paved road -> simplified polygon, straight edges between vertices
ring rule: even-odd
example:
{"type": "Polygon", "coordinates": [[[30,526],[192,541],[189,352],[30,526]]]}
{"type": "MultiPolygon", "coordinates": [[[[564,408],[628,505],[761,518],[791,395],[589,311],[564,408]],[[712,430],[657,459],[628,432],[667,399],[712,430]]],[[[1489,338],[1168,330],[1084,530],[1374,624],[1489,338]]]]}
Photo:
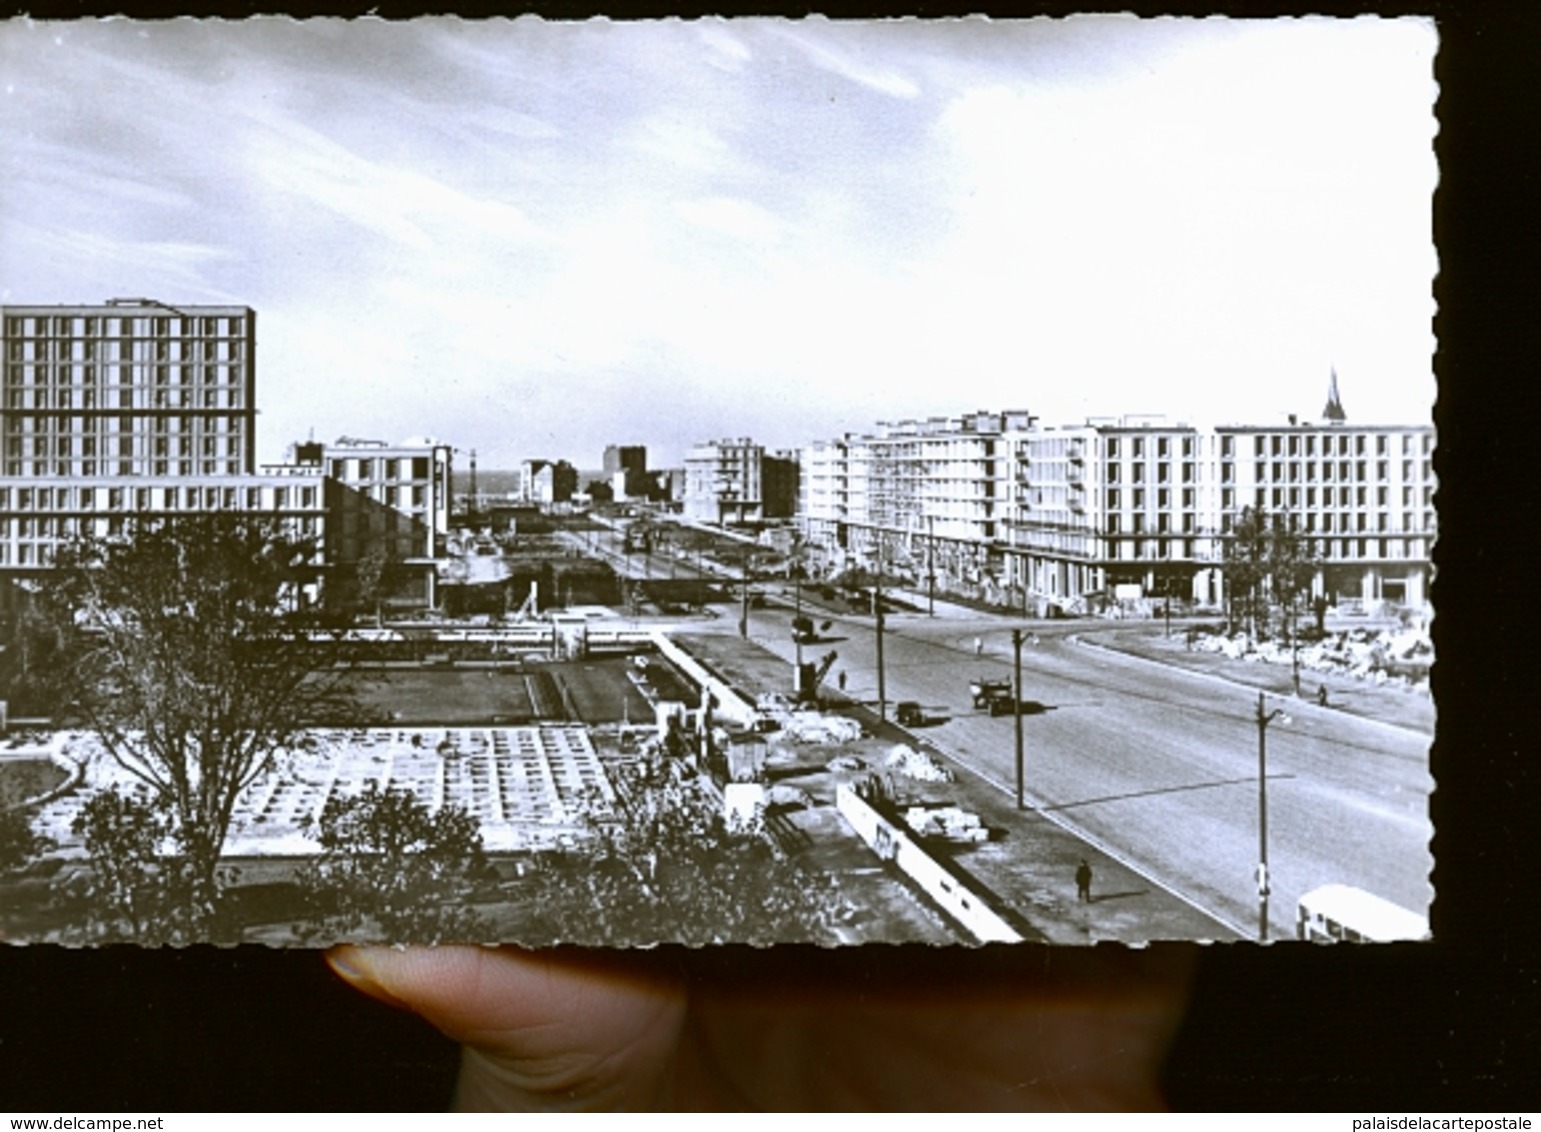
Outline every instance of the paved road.
{"type": "MultiPolygon", "coordinates": [[[[1259,910],[1254,876],[1259,854],[1258,695],[1220,680],[1089,647],[1075,638],[1096,633],[1089,623],[1048,623],[1038,626],[1039,644],[1023,648],[1024,701],[1041,707],[1024,719],[1028,801],[1247,936],[1256,933],[1259,910]]],[[[1418,910],[1431,901],[1428,802],[1433,782],[1427,768],[1428,736],[1295,701],[1268,699],[1264,710],[1289,710],[1266,728],[1268,845],[1271,870],[1270,937],[1292,936],[1295,902],[1307,889],[1332,881],[1351,882],[1418,910]]],[[[1010,634],[1006,622],[929,618],[922,614],[890,616],[885,641],[888,701],[913,699],[944,721],[924,729],[925,736],[1006,790],[1015,791],[1013,720],[972,710],[967,684],[972,676],[1010,676],[1010,634]],[[984,656],[975,656],[975,637],[983,637],[984,656]]],[[[811,647],[810,656],[837,649],[850,695],[876,700],[875,649],[870,619],[836,617],[827,642],[811,647]]],[[[752,615],[751,636],[790,658],[789,610],[771,609],[752,615]]]]}

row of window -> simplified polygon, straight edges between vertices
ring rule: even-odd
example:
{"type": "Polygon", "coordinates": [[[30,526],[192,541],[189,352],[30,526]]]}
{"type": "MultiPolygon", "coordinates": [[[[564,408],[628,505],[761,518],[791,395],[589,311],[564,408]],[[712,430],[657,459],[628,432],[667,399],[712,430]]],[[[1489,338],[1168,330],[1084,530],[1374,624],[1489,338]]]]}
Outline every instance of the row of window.
{"type": "Polygon", "coordinates": [[[191,335],[229,337],[241,337],[246,334],[247,322],[244,316],[169,316],[143,317],[121,316],[10,316],[6,318],[5,331],[7,337],[116,337],[123,336],[163,338],[191,335]]]}
{"type": "MultiPolygon", "coordinates": [[[[428,490],[425,485],[403,486],[392,486],[374,485],[366,490],[360,490],[352,485],[348,485],[365,498],[395,509],[410,507],[420,510],[427,508],[428,490]]],[[[344,497],[343,506],[349,508],[351,501],[344,497]]]]}
{"type": "Polygon", "coordinates": [[[59,340],[10,338],[7,343],[6,359],[11,362],[37,363],[100,362],[106,365],[134,363],[201,361],[207,363],[239,361],[248,344],[239,340],[225,339],[115,339],[93,340],[85,339],[59,340]]]}
{"type": "MultiPolygon", "coordinates": [[[[1254,482],[1324,482],[1336,480],[1369,481],[1369,463],[1363,460],[1353,461],[1300,462],[1257,462],[1254,466],[1254,482]]],[[[1401,477],[1404,482],[1432,478],[1432,471],[1426,462],[1403,460],[1401,466],[1401,477]]],[[[1377,482],[1386,482],[1390,477],[1391,461],[1377,460],[1374,466],[1374,477],[1377,482]]],[[[1222,482],[1234,482],[1236,465],[1226,462],[1221,465],[1222,482]]]]}
{"type": "MultiPolygon", "coordinates": [[[[1255,506],[1267,506],[1270,500],[1274,510],[1364,507],[1372,506],[1369,487],[1361,486],[1289,488],[1255,488],[1254,501],[1255,506]]],[[[1169,510],[1173,504],[1173,489],[1159,488],[1152,493],[1145,488],[1108,488],[1104,495],[1107,511],[1119,511],[1127,504],[1131,509],[1141,510],[1152,504],[1159,510],[1169,510]]],[[[1400,489],[1401,507],[1432,506],[1433,488],[1431,484],[1419,488],[1405,484],[1400,489]]],[[[1373,507],[1386,508],[1392,505],[1390,488],[1383,485],[1374,489],[1373,507]]],[[[1197,507],[1198,491],[1193,488],[1183,488],[1179,497],[1184,510],[1197,507]]],[[[1236,490],[1228,488],[1221,491],[1222,511],[1232,511],[1236,504],[1236,490]]],[[[1045,488],[1034,489],[1033,501],[1021,500],[1024,508],[1043,502],[1045,488]]]]}
{"type": "Polygon", "coordinates": [[[330,460],[329,472],[335,478],[352,485],[362,485],[371,480],[396,481],[404,478],[427,480],[431,477],[433,461],[429,456],[405,458],[384,457],[380,458],[336,457],[330,460]]]}
{"type": "Polygon", "coordinates": [[[35,459],[7,457],[0,465],[6,477],[53,477],[137,476],[141,475],[166,476],[234,476],[248,472],[243,459],[155,460],[35,459]]]}
{"type": "MultiPolygon", "coordinates": [[[[1254,435],[1253,452],[1254,457],[1290,455],[1316,456],[1319,447],[1322,456],[1364,456],[1369,454],[1372,438],[1374,454],[1383,457],[1390,454],[1392,437],[1382,432],[1371,437],[1363,433],[1325,434],[1286,434],[1254,435]]],[[[1434,438],[1431,431],[1403,432],[1400,437],[1400,451],[1403,456],[1432,454],[1434,438]]],[[[1235,456],[1234,437],[1222,436],[1221,455],[1226,457],[1235,456]]]]}
{"type": "Polygon", "coordinates": [[[201,431],[192,434],[155,432],[151,437],[136,433],[79,434],[7,436],[5,440],[6,459],[61,459],[111,457],[123,459],[215,457],[240,458],[244,450],[243,437],[222,432],[207,435],[201,431]]]}
{"type": "Polygon", "coordinates": [[[163,375],[156,384],[128,384],[108,383],[102,387],[90,382],[54,386],[9,384],[6,390],[5,407],[12,412],[55,409],[116,410],[187,408],[218,409],[242,409],[246,407],[246,392],[237,375],[218,375],[218,381],[180,384],[168,382],[163,375]]]}
{"type": "MultiPolygon", "coordinates": [[[[1400,560],[1417,561],[1426,557],[1426,547],[1422,539],[1378,538],[1331,538],[1318,540],[1317,545],[1323,559],[1329,561],[1400,560]]],[[[1182,538],[1163,539],[1126,537],[1108,542],[1106,557],[1111,560],[1142,560],[1193,561],[1194,540],[1182,538]]]]}
{"type": "Polygon", "coordinates": [[[1178,450],[1185,459],[1192,459],[1196,450],[1196,439],[1193,435],[1176,438],[1181,442],[1175,446],[1172,442],[1174,438],[1162,436],[1150,438],[1136,436],[1127,438],[1112,436],[1106,438],[1104,450],[1107,458],[1116,460],[1125,451],[1135,459],[1142,459],[1152,450],[1157,458],[1169,458],[1174,450],[1178,450]],[[1128,439],[1127,447],[1121,442],[1128,439]]]}
{"type": "Polygon", "coordinates": [[[167,414],[150,416],[114,411],[91,416],[52,414],[5,418],[4,433],[10,436],[110,436],[127,435],[196,434],[241,435],[247,424],[246,416],[223,413],[191,413],[180,415],[167,414]]]}
{"type": "Polygon", "coordinates": [[[182,510],[315,510],[319,499],[316,485],[294,486],[207,486],[109,487],[98,486],[16,487],[0,486],[0,511],[33,512],[55,510],[65,511],[182,510]]]}

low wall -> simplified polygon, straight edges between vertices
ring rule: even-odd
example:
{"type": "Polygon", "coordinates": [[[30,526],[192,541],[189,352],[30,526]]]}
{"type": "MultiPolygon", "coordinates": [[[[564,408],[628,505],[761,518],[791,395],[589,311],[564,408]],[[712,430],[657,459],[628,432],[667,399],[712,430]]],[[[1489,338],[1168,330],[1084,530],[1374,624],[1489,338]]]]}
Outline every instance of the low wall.
{"type": "Polygon", "coordinates": [[[841,784],[837,791],[837,808],[861,838],[883,859],[892,861],[948,914],[980,942],[1023,942],[1023,937],[993,910],[986,901],[927,853],[914,839],[908,830],[889,821],[860,796],[852,784],[841,784]]]}
{"type": "Polygon", "coordinates": [[[713,715],[746,728],[753,727],[757,714],[755,706],[743,698],[729,685],[714,674],[691,654],[660,631],[652,636],[653,643],[659,652],[696,684],[710,692],[714,700],[713,715]]]}

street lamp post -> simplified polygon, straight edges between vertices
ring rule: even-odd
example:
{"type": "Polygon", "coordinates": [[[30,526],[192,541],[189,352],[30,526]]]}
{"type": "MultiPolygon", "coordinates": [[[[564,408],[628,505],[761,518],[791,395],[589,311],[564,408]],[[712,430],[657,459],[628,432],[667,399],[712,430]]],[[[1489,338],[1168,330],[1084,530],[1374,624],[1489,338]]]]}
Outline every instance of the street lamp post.
{"type": "Polygon", "coordinates": [[[1294,693],[1296,697],[1300,697],[1300,660],[1298,636],[1298,622],[1296,611],[1294,594],[1290,602],[1290,628],[1292,671],[1294,693]]]}
{"type": "Polygon", "coordinates": [[[801,583],[803,572],[800,558],[795,558],[791,566],[791,571],[794,583],[794,615],[792,626],[796,660],[796,669],[801,674],[803,661],[803,646],[802,633],[799,627],[801,623],[802,614],[801,599],[801,583]]]}
{"type": "Polygon", "coordinates": [[[1258,728],[1259,792],[1259,862],[1256,876],[1259,904],[1259,921],[1258,934],[1260,943],[1268,941],[1270,883],[1268,860],[1266,774],[1266,731],[1269,724],[1277,719],[1285,718],[1282,708],[1265,712],[1264,693],[1259,692],[1256,710],[1256,720],[1258,728]]]}
{"type": "Polygon", "coordinates": [[[748,638],[749,601],[749,593],[752,574],[752,557],[746,554],[743,560],[743,568],[741,574],[741,615],[739,625],[740,637],[748,638]]]}
{"type": "Polygon", "coordinates": [[[1021,654],[1023,639],[1023,630],[1015,627],[1012,631],[1012,639],[1014,659],[1013,712],[1014,719],[1015,743],[1016,805],[1018,811],[1025,808],[1024,800],[1025,786],[1024,738],[1022,720],[1022,681],[1021,654]]]}
{"type": "Polygon", "coordinates": [[[880,535],[876,542],[876,568],[873,600],[876,649],[878,705],[880,722],[886,721],[886,692],[883,637],[884,629],[884,615],[882,591],[882,541],[880,535]]]}
{"type": "Polygon", "coordinates": [[[934,523],[934,514],[926,517],[928,530],[927,549],[927,587],[928,617],[934,616],[935,566],[934,556],[935,548],[934,523]]]}

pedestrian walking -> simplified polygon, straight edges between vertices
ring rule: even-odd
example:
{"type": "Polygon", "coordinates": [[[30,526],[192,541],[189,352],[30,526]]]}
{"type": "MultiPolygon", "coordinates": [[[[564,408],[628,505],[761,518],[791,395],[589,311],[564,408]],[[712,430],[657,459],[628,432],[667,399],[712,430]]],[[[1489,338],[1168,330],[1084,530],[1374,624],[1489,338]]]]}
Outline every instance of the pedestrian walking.
{"type": "Polygon", "coordinates": [[[843,669],[837,673],[837,685],[842,694],[845,690],[846,686],[846,674],[843,669]]]}
{"type": "Polygon", "coordinates": [[[1089,863],[1082,858],[1075,874],[1078,901],[1088,903],[1092,902],[1091,891],[1093,873],[1089,863]]]}
{"type": "Polygon", "coordinates": [[[1325,684],[1320,684],[1317,693],[1317,701],[1320,707],[1324,707],[1328,706],[1328,691],[1325,684]]]}
{"type": "Polygon", "coordinates": [[[983,642],[981,637],[976,636],[974,640],[974,647],[976,656],[982,656],[983,642]]]}

